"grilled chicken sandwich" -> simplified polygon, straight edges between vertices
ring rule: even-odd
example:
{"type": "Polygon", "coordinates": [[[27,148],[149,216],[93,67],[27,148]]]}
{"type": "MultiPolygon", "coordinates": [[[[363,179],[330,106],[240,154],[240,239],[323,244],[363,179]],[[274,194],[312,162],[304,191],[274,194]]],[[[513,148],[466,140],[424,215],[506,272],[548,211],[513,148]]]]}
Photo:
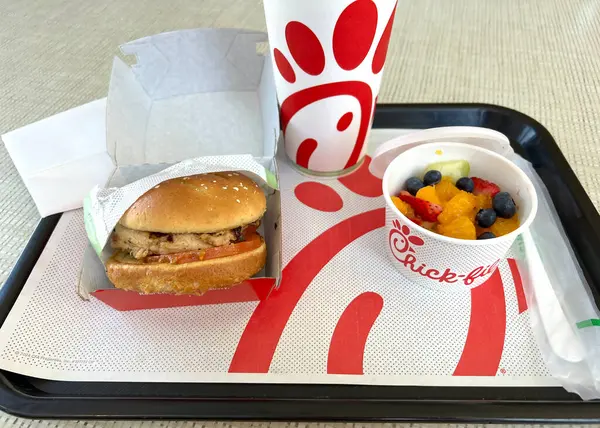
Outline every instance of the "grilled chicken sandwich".
{"type": "Polygon", "coordinates": [[[255,182],[242,174],[234,172],[219,172],[172,179],[159,184],[140,197],[124,214],[115,228],[111,238],[111,244],[115,252],[106,265],[108,277],[116,287],[145,294],[159,293],[178,294],[202,294],[210,289],[225,288],[250,278],[262,269],[266,260],[266,246],[263,239],[256,231],[266,210],[266,197],[255,182]]]}

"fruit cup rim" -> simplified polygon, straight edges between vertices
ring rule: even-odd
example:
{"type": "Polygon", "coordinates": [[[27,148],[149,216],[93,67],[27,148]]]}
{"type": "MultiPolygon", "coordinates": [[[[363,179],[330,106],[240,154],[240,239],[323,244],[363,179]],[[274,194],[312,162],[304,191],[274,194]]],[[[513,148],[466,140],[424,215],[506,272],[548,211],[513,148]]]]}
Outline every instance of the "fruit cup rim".
{"type": "Polygon", "coordinates": [[[482,246],[491,245],[503,241],[514,241],[521,234],[528,229],[537,214],[538,206],[538,198],[536,190],[533,184],[527,175],[515,164],[505,157],[493,151],[469,144],[448,141],[444,142],[427,143],[411,148],[400,154],[392,160],[386,169],[382,181],[382,187],[383,193],[387,206],[399,217],[411,225],[411,227],[428,237],[456,245],[477,246],[482,246]],[[528,187],[529,192],[533,197],[529,214],[526,219],[521,219],[521,223],[519,227],[511,233],[491,239],[479,240],[471,240],[448,237],[431,231],[413,222],[403,214],[399,210],[393,203],[391,196],[387,191],[389,181],[389,177],[394,166],[398,164],[403,157],[412,152],[434,147],[441,149],[449,145],[456,147],[462,147],[466,150],[485,153],[493,157],[521,178],[522,182],[528,187]]]}

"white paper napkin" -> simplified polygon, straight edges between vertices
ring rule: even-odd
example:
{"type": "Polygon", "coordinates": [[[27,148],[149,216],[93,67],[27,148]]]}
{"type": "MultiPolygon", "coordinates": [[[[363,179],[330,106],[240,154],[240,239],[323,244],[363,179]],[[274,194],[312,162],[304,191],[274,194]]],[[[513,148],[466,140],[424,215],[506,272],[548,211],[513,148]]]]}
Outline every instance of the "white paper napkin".
{"type": "Polygon", "coordinates": [[[58,114],[2,135],[6,148],[34,201],[41,217],[82,207],[84,198],[95,185],[105,185],[115,167],[106,150],[106,127],[105,123],[106,97],[58,114]]]}

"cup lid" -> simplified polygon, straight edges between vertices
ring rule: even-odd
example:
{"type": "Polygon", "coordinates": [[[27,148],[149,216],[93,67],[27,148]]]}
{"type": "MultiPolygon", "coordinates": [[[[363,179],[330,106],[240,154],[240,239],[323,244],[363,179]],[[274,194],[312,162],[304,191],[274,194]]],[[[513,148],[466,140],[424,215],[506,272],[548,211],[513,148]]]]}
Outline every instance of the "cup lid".
{"type": "Polygon", "coordinates": [[[446,127],[432,128],[415,132],[392,139],[383,143],[378,147],[373,155],[369,168],[371,173],[378,178],[382,178],[387,167],[397,156],[409,149],[425,143],[444,142],[453,142],[471,144],[497,153],[505,157],[509,157],[514,152],[507,137],[502,133],[487,128],[477,127],[455,126],[453,127],[446,127]]]}

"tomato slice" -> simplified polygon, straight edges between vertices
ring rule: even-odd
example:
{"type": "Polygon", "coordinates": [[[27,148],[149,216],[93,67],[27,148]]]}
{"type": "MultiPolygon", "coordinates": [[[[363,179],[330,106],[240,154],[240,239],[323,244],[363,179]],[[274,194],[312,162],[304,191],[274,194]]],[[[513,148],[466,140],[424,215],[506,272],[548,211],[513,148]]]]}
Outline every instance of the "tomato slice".
{"type": "Polygon", "coordinates": [[[257,234],[257,227],[254,225],[250,225],[246,227],[244,231],[244,239],[247,240],[252,236],[257,234]]]}
{"type": "Polygon", "coordinates": [[[245,241],[233,244],[223,245],[225,246],[214,247],[206,249],[203,260],[208,260],[216,258],[232,256],[256,249],[260,246],[262,242],[260,236],[255,231],[249,234],[246,230],[245,237],[245,241]]]}
{"type": "Polygon", "coordinates": [[[262,245],[261,237],[256,232],[256,228],[252,227],[248,227],[245,232],[245,240],[242,242],[216,247],[212,247],[207,249],[182,252],[170,254],[149,256],[145,258],[145,263],[158,263],[181,264],[218,258],[232,256],[256,249],[262,245]]]}

